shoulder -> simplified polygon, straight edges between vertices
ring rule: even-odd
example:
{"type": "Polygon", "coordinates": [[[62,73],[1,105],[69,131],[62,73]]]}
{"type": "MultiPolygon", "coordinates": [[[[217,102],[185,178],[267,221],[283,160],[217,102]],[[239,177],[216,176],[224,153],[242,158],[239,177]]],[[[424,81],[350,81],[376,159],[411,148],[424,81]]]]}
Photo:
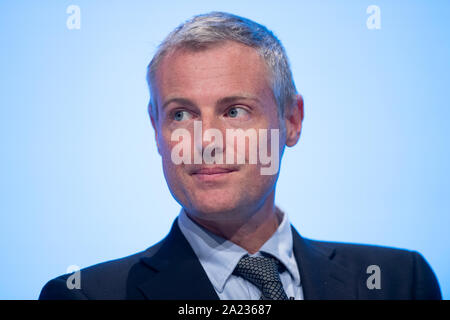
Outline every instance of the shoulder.
{"type": "Polygon", "coordinates": [[[337,259],[342,260],[343,264],[346,260],[349,264],[352,262],[367,262],[374,261],[392,263],[398,262],[409,263],[415,254],[421,255],[415,251],[399,248],[376,245],[340,242],[322,241],[310,239],[304,239],[309,246],[315,250],[322,252],[326,252],[337,259]]]}
{"type": "Polygon", "coordinates": [[[328,254],[330,259],[336,263],[350,270],[355,274],[359,274],[361,278],[366,279],[371,275],[377,273],[380,277],[384,293],[392,292],[392,297],[408,297],[412,299],[441,299],[440,288],[436,277],[432,269],[424,257],[417,251],[384,246],[352,243],[321,241],[309,239],[304,239],[308,246],[312,249],[324,254],[328,254]]]}
{"type": "Polygon", "coordinates": [[[156,253],[161,245],[161,241],[145,250],[122,258],[104,262],[81,269],[77,276],[77,280],[73,280],[76,274],[65,274],[58,277],[47,282],[41,291],[39,298],[41,300],[56,300],[60,299],[67,300],[82,300],[86,299],[115,300],[126,299],[127,286],[130,270],[140,263],[141,258],[149,257],[156,253]],[[79,282],[79,287],[69,289],[68,282],[73,281],[79,282]]]}

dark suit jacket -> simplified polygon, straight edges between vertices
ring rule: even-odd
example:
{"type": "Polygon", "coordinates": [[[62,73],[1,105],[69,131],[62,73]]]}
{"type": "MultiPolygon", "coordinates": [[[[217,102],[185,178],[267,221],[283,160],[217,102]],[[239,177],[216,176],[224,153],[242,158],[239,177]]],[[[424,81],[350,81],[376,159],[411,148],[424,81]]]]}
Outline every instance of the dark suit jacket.
{"type": "MultiPolygon", "coordinates": [[[[423,257],[418,252],[375,246],[316,241],[302,238],[292,226],[293,236],[293,248],[300,273],[304,298],[309,299],[441,299],[440,289],[435,275],[423,257]],[[366,282],[370,274],[366,274],[369,265],[377,265],[380,269],[381,289],[368,289],[366,282]]],[[[68,289],[66,283],[69,274],[63,275],[48,282],[42,290],[39,299],[161,299],[174,300],[219,299],[214,289],[193,250],[180,230],[176,219],[168,235],[160,242],[142,252],[124,258],[95,265],[81,270],[81,289],[68,289]]]]}

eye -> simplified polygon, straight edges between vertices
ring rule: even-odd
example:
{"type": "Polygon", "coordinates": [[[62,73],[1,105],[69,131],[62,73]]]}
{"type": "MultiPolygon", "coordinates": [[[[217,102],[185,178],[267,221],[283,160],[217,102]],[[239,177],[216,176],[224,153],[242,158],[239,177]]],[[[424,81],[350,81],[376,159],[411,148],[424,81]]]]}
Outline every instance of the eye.
{"type": "Polygon", "coordinates": [[[235,118],[244,116],[248,114],[248,111],[243,108],[237,107],[231,107],[226,113],[227,116],[231,118],[235,118]]]}
{"type": "Polygon", "coordinates": [[[175,111],[173,115],[173,119],[176,121],[181,121],[189,119],[192,117],[190,113],[185,110],[177,110],[179,111],[175,111]]]}

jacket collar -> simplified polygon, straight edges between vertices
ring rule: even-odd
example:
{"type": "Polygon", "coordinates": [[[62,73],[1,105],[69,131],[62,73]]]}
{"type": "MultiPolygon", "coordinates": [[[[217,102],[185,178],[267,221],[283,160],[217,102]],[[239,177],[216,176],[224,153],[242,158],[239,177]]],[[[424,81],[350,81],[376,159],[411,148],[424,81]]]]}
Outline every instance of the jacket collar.
{"type": "MultiPolygon", "coordinates": [[[[162,240],[156,253],[151,256],[141,258],[142,266],[134,271],[135,275],[130,277],[128,287],[138,287],[139,291],[148,299],[173,300],[218,300],[219,298],[194,252],[179,228],[176,218],[168,235],[162,240]]],[[[357,299],[357,278],[355,274],[334,260],[336,253],[334,248],[319,246],[313,241],[302,238],[296,229],[292,226],[293,248],[300,274],[304,298],[309,300],[326,299],[357,299]]]]}
{"type": "Polygon", "coordinates": [[[358,287],[357,283],[358,277],[355,273],[335,261],[336,255],[335,248],[324,246],[319,246],[313,241],[308,239],[302,238],[295,228],[292,226],[294,256],[295,254],[301,277],[303,294],[305,300],[333,300],[356,299],[358,287]]]}
{"type": "Polygon", "coordinates": [[[141,258],[141,262],[154,271],[145,281],[137,285],[147,299],[176,300],[218,300],[219,298],[194,252],[179,228],[176,218],[169,233],[162,243],[160,248],[153,256],[141,258]]]}

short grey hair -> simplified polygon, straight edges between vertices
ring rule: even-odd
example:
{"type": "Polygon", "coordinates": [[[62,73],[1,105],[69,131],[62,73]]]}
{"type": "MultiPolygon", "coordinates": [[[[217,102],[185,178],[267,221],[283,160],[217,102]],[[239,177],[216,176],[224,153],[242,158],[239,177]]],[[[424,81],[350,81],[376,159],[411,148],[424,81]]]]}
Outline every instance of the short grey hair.
{"type": "Polygon", "coordinates": [[[147,80],[150,92],[149,112],[156,121],[158,117],[156,90],[154,84],[156,71],[162,59],[169,53],[178,49],[203,50],[226,41],[234,41],[254,48],[264,60],[269,70],[269,80],[272,87],[273,95],[278,107],[278,115],[280,120],[284,118],[286,109],[292,106],[295,101],[295,96],[297,92],[285,50],[280,41],[273,33],[264,26],[246,18],[223,12],[211,12],[206,14],[196,15],[180,25],[169,34],[159,46],[147,69],[147,80]]]}

